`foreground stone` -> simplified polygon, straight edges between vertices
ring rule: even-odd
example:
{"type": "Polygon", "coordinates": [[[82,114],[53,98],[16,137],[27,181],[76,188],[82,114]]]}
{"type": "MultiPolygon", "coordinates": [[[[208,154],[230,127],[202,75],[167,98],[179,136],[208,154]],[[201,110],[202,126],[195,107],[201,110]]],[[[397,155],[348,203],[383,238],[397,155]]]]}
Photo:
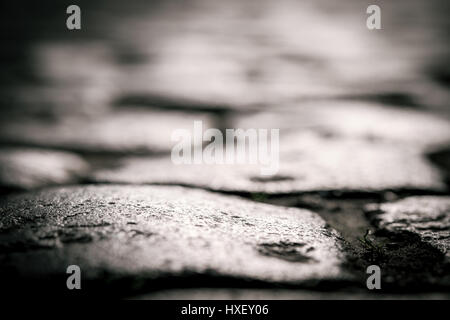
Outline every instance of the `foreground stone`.
{"type": "Polygon", "coordinates": [[[191,276],[199,278],[212,276],[208,283],[197,283],[193,285],[212,285],[224,278],[235,279],[242,286],[251,281],[305,285],[329,280],[348,279],[340,267],[343,260],[337,233],[325,227],[325,222],[315,213],[305,210],[278,207],[181,187],[131,186],[89,186],[81,187],[54,188],[21,195],[11,196],[0,203],[0,272],[3,279],[17,275],[23,279],[54,279],[65,275],[66,267],[73,264],[80,266],[85,280],[91,281],[100,280],[112,286],[124,279],[131,279],[131,286],[138,288],[168,277],[179,277],[176,284],[179,288],[191,276]]]}
{"type": "Polygon", "coordinates": [[[406,233],[416,236],[424,243],[428,244],[437,249],[444,255],[447,263],[450,262],[450,197],[424,196],[418,196],[416,197],[411,197],[391,203],[382,204],[368,207],[368,211],[376,214],[373,220],[376,226],[381,229],[396,234],[406,233]]]}
{"type": "Polygon", "coordinates": [[[60,184],[68,184],[78,182],[81,177],[87,174],[89,166],[85,161],[78,156],[74,154],[66,152],[46,151],[36,149],[18,148],[2,148],[0,151],[0,187],[9,190],[24,190],[51,185],[60,184]]]}
{"type": "Polygon", "coordinates": [[[93,175],[96,182],[119,183],[164,184],[177,184],[198,187],[216,191],[246,193],[284,194],[288,193],[329,191],[346,192],[375,192],[389,190],[422,190],[440,192],[446,190],[440,172],[430,164],[416,148],[392,144],[362,141],[358,139],[341,139],[325,138],[312,134],[301,134],[288,135],[281,143],[280,170],[276,175],[264,176],[260,174],[260,165],[174,165],[169,157],[163,158],[130,158],[123,161],[122,167],[112,170],[101,170],[93,175]]]}

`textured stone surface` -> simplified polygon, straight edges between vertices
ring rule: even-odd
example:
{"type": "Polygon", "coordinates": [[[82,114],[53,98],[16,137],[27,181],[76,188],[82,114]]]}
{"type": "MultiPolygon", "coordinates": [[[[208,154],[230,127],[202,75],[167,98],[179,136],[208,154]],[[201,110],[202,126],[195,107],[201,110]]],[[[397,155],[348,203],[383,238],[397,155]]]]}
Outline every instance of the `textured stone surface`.
{"type": "Polygon", "coordinates": [[[7,189],[29,189],[57,184],[68,184],[78,182],[79,178],[87,174],[89,167],[85,161],[76,155],[67,152],[45,151],[38,149],[14,148],[2,148],[0,151],[0,187],[7,189]]]}
{"type": "Polygon", "coordinates": [[[119,277],[136,276],[136,283],[154,280],[160,277],[192,274],[242,279],[299,284],[314,280],[321,281],[342,279],[346,277],[339,266],[343,260],[337,233],[325,227],[325,222],[311,211],[260,204],[237,198],[177,187],[125,186],[89,186],[47,189],[43,191],[9,197],[0,204],[0,254],[2,277],[7,276],[5,270],[12,270],[23,277],[56,276],[64,272],[69,264],[78,264],[83,271],[84,279],[95,280],[103,273],[119,277]]]}
{"type": "Polygon", "coordinates": [[[100,182],[132,183],[180,184],[227,192],[242,192],[247,193],[260,192],[268,194],[324,191],[376,191],[409,189],[437,191],[445,191],[446,187],[438,171],[420,154],[413,148],[403,147],[393,144],[372,143],[351,139],[329,139],[307,134],[295,135],[286,138],[280,157],[280,171],[274,176],[261,176],[259,166],[243,165],[174,165],[169,157],[156,159],[152,158],[132,158],[124,161],[123,166],[112,170],[101,170],[94,175],[94,180],[100,182]]]}
{"type": "Polygon", "coordinates": [[[402,233],[404,232],[418,236],[422,242],[429,244],[445,254],[447,263],[450,262],[450,197],[444,196],[440,197],[436,196],[418,196],[406,198],[392,203],[382,204],[368,207],[368,211],[376,213],[374,218],[374,222],[378,228],[394,233],[402,233]]]}
{"type": "Polygon", "coordinates": [[[57,148],[72,150],[88,153],[150,153],[169,152],[174,144],[171,140],[171,133],[177,129],[185,129],[192,130],[194,120],[202,120],[205,127],[211,126],[210,119],[204,115],[193,115],[175,112],[137,111],[128,110],[109,113],[99,117],[90,117],[72,116],[64,117],[55,121],[41,121],[34,119],[5,122],[0,129],[0,141],[27,145],[57,148]]]}

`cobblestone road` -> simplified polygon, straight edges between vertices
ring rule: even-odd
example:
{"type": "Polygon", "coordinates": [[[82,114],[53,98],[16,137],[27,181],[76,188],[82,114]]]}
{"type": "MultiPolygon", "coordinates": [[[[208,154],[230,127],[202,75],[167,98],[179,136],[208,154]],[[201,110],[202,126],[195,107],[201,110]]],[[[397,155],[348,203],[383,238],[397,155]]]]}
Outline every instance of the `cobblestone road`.
{"type": "Polygon", "coordinates": [[[375,263],[382,268],[382,292],[377,298],[450,298],[450,200],[448,187],[450,166],[449,1],[338,1],[242,1],[162,1],[116,1],[78,2],[82,10],[82,30],[69,32],[65,27],[65,3],[42,2],[5,4],[1,21],[2,37],[0,99],[0,283],[12,293],[78,294],[65,289],[67,265],[81,266],[83,286],[80,294],[143,298],[373,298],[375,294],[366,288],[366,267],[375,263]],[[255,167],[239,165],[174,165],[171,160],[171,133],[179,128],[191,129],[197,119],[207,128],[280,128],[280,171],[275,175],[263,178],[255,167]],[[373,2],[382,7],[382,30],[371,31],[366,28],[366,7],[373,2]]]}

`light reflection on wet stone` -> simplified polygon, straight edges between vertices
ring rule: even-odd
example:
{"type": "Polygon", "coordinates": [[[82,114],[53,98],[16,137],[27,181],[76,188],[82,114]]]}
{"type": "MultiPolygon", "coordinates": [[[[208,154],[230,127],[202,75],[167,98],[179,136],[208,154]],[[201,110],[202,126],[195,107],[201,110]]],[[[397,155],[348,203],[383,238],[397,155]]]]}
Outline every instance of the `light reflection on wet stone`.
{"type": "Polygon", "coordinates": [[[100,170],[94,174],[94,182],[160,184],[179,184],[226,192],[280,194],[306,192],[337,191],[381,192],[387,190],[427,190],[435,192],[444,192],[447,188],[438,170],[431,165],[423,156],[414,149],[390,144],[363,142],[351,139],[326,139],[312,135],[290,136],[291,141],[288,145],[288,150],[280,153],[280,171],[274,176],[261,179],[260,165],[174,165],[169,157],[157,159],[146,158],[123,160],[123,166],[112,170],[100,170]],[[286,179],[278,179],[279,176],[286,179]]]}
{"type": "Polygon", "coordinates": [[[74,154],[58,151],[46,151],[38,149],[16,148],[0,148],[0,187],[4,189],[21,190],[25,190],[58,184],[69,184],[79,182],[80,178],[86,175],[89,169],[89,165],[81,158],[74,154]]]}
{"type": "Polygon", "coordinates": [[[56,148],[84,153],[104,154],[148,154],[169,153],[172,147],[171,134],[175,129],[191,129],[194,120],[203,119],[205,127],[212,126],[210,119],[207,115],[193,115],[181,113],[157,111],[149,112],[127,110],[108,113],[99,118],[95,117],[75,116],[65,117],[56,121],[39,121],[35,119],[30,119],[5,123],[0,129],[0,140],[7,143],[15,143],[34,146],[56,148]]]}

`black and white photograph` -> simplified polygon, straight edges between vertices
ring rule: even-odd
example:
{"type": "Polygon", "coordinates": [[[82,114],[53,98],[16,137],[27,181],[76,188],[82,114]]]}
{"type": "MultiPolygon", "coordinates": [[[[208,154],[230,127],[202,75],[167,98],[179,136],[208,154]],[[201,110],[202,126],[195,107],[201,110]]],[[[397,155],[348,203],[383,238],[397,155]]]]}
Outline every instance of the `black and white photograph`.
{"type": "Polygon", "coordinates": [[[236,315],[251,319],[278,318],[276,301],[347,300],[450,300],[450,2],[446,0],[64,0],[5,0],[0,6],[0,285],[2,299],[83,299],[180,301],[169,311],[178,319],[226,319],[236,315]]]}

